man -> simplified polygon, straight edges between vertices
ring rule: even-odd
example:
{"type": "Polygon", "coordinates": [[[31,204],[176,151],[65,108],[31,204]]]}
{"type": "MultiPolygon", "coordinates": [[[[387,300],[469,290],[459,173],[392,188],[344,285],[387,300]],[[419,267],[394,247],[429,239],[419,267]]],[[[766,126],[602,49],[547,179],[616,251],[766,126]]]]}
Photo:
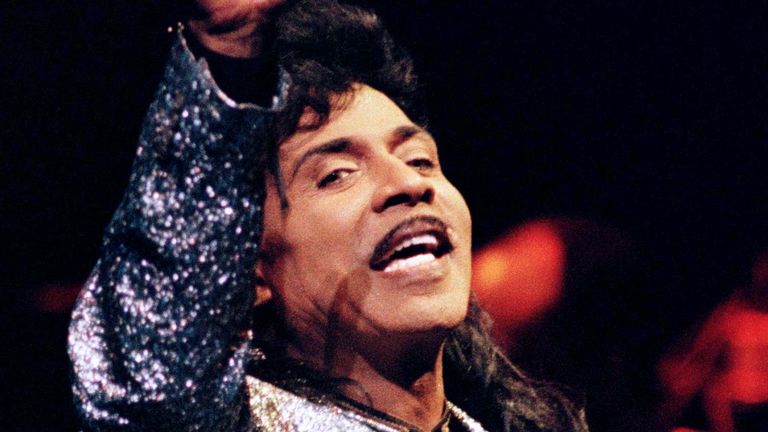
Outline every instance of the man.
{"type": "Polygon", "coordinates": [[[511,366],[489,341],[481,312],[470,300],[470,217],[463,198],[441,173],[435,141],[413,118],[420,118],[414,101],[415,80],[409,59],[397,50],[373,13],[320,0],[297,2],[275,12],[281,1],[198,1],[198,14],[189,21],[191,50],[210,61],[213,77],[225,77],[236,57],[259,57],[252,74],[263,82],[278,75],[277,95],[270,108],[235,101],[245,76],[218,87],[205,63],[196,59],[181,34],[144,128],[128,190],[108,230],[102,256],[74,311],[69,343],[75,377],[74,394],[88,430],[470,430],[585,430],[578,412],[554,390],[534,385],[511,366]],[[282,72],[276,74],[268,59],[274,57],[282,72]]]}

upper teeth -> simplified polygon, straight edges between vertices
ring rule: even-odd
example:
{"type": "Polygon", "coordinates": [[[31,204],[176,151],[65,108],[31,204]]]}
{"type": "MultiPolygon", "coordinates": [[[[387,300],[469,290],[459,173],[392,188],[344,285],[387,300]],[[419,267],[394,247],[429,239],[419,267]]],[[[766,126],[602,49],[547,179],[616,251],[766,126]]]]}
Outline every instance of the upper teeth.
{"type": "Polygon", "coordinates": [[[396,253],[408,247],[415,245],[433,245],[437,247],[438,241],[434,235],[430,234],[425,234],[410,238],[406,240],[396,247],[393,253],[396,253]]]}

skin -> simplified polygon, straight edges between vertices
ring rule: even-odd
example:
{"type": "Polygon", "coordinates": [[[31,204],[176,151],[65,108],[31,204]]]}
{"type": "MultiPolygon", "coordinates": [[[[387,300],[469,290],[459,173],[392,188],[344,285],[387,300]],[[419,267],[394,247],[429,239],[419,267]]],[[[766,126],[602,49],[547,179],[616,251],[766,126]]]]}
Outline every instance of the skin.
{"type": "MultiPolygon", "coordinates": [[[[388,96],[368,86],[358,85],[349,93],[345,107],[333,111],[329,120],[318,129],[298,131],[281,145],[279,156],[289,207],[282,210],[273,178],[268,178],[264,213],[263,258],[257,270],[264,283],[257,295],[263,301],[276,301],[292,338],[287,342],[289,354],[330,376],[352,378],[371,398],[350,390],[348,396],[428,430],[438,422],[443,411],[442,348],[448,332],[462,322],[467,312],[470,278],[471,219],[465,201],[440,170],[434,138],[413,123],[388,96]],[[372,269],[368,264],[377,243],[398,224],[417,216],[435,217],[447,224],[453,251],[433,262],[391,274],[372,269]],[[327,144],[341,141],[347,143],[330,148],[327,144]]],[[[300,124],[312,119],[312,112],[306,112],[300,124]]]]}
{"type": "Polygon", "coordinates": [[[198,0],[192,4],[194,12],[192,17],[185,22],[187,26],[201,44],[210,50],[227,56],[241,58],[254,58],[265,50],[265,41],[260,31],[265,23],[269,21],[271,12],[286,0],[198,0]]]}

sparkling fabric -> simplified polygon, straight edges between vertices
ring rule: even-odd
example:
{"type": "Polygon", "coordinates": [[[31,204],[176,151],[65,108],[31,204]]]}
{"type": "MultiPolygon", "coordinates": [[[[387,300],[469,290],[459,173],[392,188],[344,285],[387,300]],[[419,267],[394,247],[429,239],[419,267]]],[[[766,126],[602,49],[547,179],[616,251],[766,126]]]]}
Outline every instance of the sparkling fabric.
{"type": "MultiPolygon", "coordinates": [[[[391,417],[328,398],[303,396],[284,390],[269,383],[249,376],[247,382],[250,395],[250,403],[256,425],[262,430],[269,431],[313,432],[411,432],[417,430],[412,427],[391,417]]],[[[448,409],[463,431],[472,432],[485,432],[482,426],[456,406],[448,402],[448,409]]]]}
{"type": "MultiPolygon", "coordinates": [[[[127,191],[106,231],[101,256],[75,306],[68,339],[74,382],[72,391],[86,431],[400,431],[372,415],[319,400],[312,401],[245,374],[246,366],[253,356],[249,314],[254,300],[254,266],[260,229],[263,176],[256,162],[264,158],[258,135],[273,113],[281,108],[290,82],[287,76],[281,76],[272,107],[268,109],[249,104],[236,104],[217,88],[204,61],[194,59],[180,32],[161,83],[144,125],[127,191]]],[[[462,424],[475,425],[454,406],[456,419],[466,417],[462,424]]]]}
{"type": "MultiPolygon", "coordinates": [[[[273,110],[281,108],[279,96],[270,110],[247,104],[237,105],[217,88],[204,62],[195,60],[179,34],[155,100],[151,106],[144,125],[127,191],[106,232],[101,256],[76,305],[70,330],[69,349],[75,378],[74,395],[86,429],[111,430],[175,430],[231,431],[248,422],[244,368],[249,356],[248,315],[253,299],[253,268],[260,228],[261,178],[255,165],[262,151],[256,138],[273,110]]],[[[284,93],[288,82],[283,78],[279,95],[284,93]]]]}

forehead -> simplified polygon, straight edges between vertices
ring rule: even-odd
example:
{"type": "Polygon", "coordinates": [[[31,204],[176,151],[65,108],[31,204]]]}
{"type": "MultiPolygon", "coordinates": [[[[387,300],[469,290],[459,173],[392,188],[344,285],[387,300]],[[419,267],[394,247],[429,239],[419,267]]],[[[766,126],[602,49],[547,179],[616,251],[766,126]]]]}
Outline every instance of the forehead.
{"type": "MultiPolygon", "coordinates": [[[[316,129],[308,130],[299,130],[283,142],[280,147],[280,155],[282,160],[296,158],[300,152],[314,144],[326,142],[342,138],[376,139],[392,133],[397,127],[413,125],[413,123],[394,101],[383,93],[367,85],[358,85],[346,96],[341,109],[334,109],[326,122],[316,129]]],[[[313,116],[312,112],[305,112],[299,122],[299,125],[309,123],[313,116]]]]}

